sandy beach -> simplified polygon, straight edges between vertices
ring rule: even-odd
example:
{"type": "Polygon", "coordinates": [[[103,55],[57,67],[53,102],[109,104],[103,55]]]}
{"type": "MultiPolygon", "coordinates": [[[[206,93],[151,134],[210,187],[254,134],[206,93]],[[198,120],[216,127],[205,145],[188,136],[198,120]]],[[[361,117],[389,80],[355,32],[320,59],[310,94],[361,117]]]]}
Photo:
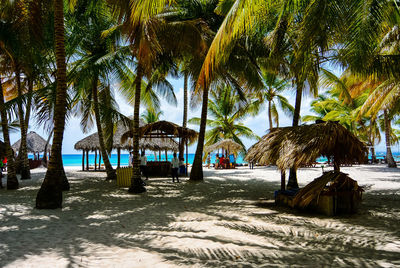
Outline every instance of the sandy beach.
{"type": "MultiPolygon", "coordinates": [[[[64,193],[63,209],[55,210],[38,210],[34,208],[36,194],[44,177],[45,168],[32,170],[32,180],[20,182],[20,189],[16,191],[0,190],[0,267],[270,267],[303,266],[322,267],[400,267],[400,169],[390,169],[382,165],[361,165],[341,169],[365,188],[364,201],[357,215],[331,217],[274,206],[273,194],[280,186],[280,174],[275,167],[257,167],[253,170],[244,167],[233,170],[223,170],[205,169],[205,181],[201,183],[189,183],[185,177],[182,183],[172,183],[170,178],[151,178],[147,187],[147,193],[139,195],[129,195],[126,188],[118,188],[115,182],[105,181],[105,173],[78,171],[79,167],[65,168],[71,185],[71,190],[64,193]]],[[[321,167],[300,169],[298,173],[299,183],[303,186],[321,174],[321,167]]]]}

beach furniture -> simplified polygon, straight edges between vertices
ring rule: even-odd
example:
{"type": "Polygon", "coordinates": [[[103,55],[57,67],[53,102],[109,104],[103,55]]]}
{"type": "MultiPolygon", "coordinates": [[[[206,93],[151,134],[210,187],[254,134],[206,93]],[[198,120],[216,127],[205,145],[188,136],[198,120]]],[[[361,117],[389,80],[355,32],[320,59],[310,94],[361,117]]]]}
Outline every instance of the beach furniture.
{"type": "Polygon", "coordinates": [[[329,216],[341,214],[349,214],[357,212],[357,211],[362,200],[362,193],[365,191],[358,185],[356,181],[347,176],[347,174],[340,172],[331,171],[329,172],[325,172],[321,177],[317,178],[303,188],[296,190],[281,190],[275,192],[275,202],[279,205],[286,205],[293,208],[305,209],[315,211],[329,216]]]}
{"type": "MultiPolygon", "coordinates": [[[[363,163],[367,158],[367,148],[364,143],[337,122],[320,122],[315,124],[290,127],[277,128],[273,129],[258,142],[250,148],[245,158],[248,161],[256,161],[261,164],[272,164],[277,166],[281,172],[281,189],[275,193],[275,199],[277,204],[285,204],[291,207],[310,208],[314,205],[314,209],[329,215],[342,212],[355,212],[358,205],[361,201],[361,195],[362,189],[358,186],[356,182],[340,171],[340,166],[345,165],[350,165],[354,163],[363,163]],[[286,169],[296,170],[301,167],[310,163],[314,163],[320,155],[332,160],[334,171],[326,173],[322,176],[318,178],[295,194],[287,192],[285,183],[286,177],[286,169]],[[342,182],[343,186],[348,185],[355,187],[350,189],[340,187],[334,182],[342,182]],[[327,185],[329,181],[331,185],[327,185]]],[[[291,187],[296,189],[297,180],[291,187]]]]}

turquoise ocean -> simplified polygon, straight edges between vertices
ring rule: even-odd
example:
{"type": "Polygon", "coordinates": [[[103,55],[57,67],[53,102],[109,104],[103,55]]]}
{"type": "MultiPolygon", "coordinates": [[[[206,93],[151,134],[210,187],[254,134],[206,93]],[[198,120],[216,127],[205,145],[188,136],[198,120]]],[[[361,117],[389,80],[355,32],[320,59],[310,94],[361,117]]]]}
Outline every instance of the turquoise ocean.
{"type": "MultiPolygon", "coordinates": [[[[63,154],[63,162],[64,166],[82,166],[82,154],[63,154]]],[[[121,154],[121,166],[127,166],[129,159],[129,154],[121,154]]],[[[111,154],[110,160],[112,165],[115,166],[117,165],[117,154],[111,154]]],[[[236,163],[241,164],[246,163],[241,155],[236,158],[236,163]]],[[[93,166],[95,156],[94,154],[89,154],[89,164],[93,166]]],[[[188,154],[188,163],[192,165],[194,158],[194,154],[188,154]]],[[[385,156],[385,152],[377,152],[376,154],[378,159],[383,159],[385,156]]],[[[400,161],[400,152],[393,152],[394,157],[396,161],[400,161]]],[[[148,161],[154,161],[154,154],[146,154],[148,161]]],[[[327,161],[327,159],[323,157],[319,157],[316,161],[322,163],[327,161]]],[[[215,162],[215,154],[211,154],[211,163],[215,162]]],[[[165,161],[165,154],[161,153],[161,161],[165,161]]],[[[172,157],[172,154],[168,154],[168,161],[171,161],[172,157]]],[[[33,158],[33,156],[29,154],[29,158],[33,158]]],[[[157,162],[158,160],[158,153],[157,155],[157,162]]],[[[97,160],[98,162],[98,157],[97,160]]]]}

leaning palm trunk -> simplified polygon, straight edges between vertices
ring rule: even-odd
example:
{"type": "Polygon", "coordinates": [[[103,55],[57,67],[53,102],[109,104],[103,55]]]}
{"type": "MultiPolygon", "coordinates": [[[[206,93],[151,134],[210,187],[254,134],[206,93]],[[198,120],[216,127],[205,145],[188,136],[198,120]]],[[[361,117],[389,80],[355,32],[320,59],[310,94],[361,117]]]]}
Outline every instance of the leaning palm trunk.
{"type": "Polygon", "coordinates": [[[15,69],[16,80],[18,96],[19,99],[17,103],[18,109],[18,113],[20,125],[21,137],[21,141],[20,148],[18,153],[18,157],[21,162],[20,171],[22,180],[28,179],[32,178],[30,176],[30,170],[28,157],[27,152],[27,127],[25,123],[23,107],[22,100],[22,90],[20,78],[20,70],[18,66],[15,69]]]}
{"type": "Polygon", "coordinates": [[[116,173],[111,164],[109,160],[108,155],[106,151],[104,140],[103,130],[101,124],[99,105],[98,98],[98,92],[97,83],[98,83],[97,79],[95,79],[92,92],[93,96],[94,109],[98,134],[100,149],[101,155],[102,153],[103,160],[106,170],[107,175],[107,179],[112,180],[116,180],[116,173]]]}
{"type": "MultiPolygon", "coordinates": [[[[9,136],[8,123],[7,113],[6,113],[4,100],[2,84],[1,77],[0,78],[0,107],[2,127],[5,146],[6,147],[7,165],[7,189],[11,190],[14,189],[18,189],[19,185],[18,180],[16,174],[14,158],[13,152],[10,145],[10,140],[9,136]]],[[[1,158],[0,161],[2,160],[1,158]]]]}
{"type": "Polygon", "coordinates": [[[391,130],[391,124],[389,116],[387,111],[385,108],[384,113],[384,119],[385,131],[386,149],[386,155],[387,163],[389,168],[396,168],[397,166],[395,161],[394,160],[391,150],[391,140],[390,136],[391,130]]]}
{"type": "MultiPolygon", "coordinates": [[[[295,109],[293,119],[292,126],[298,126],[300,117],[301,100],[302,98],[303,86],[302,84],[298,82],[298,79],[295,80],[297,81],[296,85],[297,90],[296,91],[296,96],[295,109]]],[[[290,171],[287,186],[288,189],[295,189],[299,188],[298,185],[297,176],[297,172],[295,168],[291,168],[290,171]]]]}
{"type": "Polygon", "coordinates": [[[202,160],[204,143],[206,127],[207,118],[208,100],[209,87],[207,86],[204,88],[203,95],[202,109],[201,116],[200,127],[197,147],[194,160],[191,171],[190,176],[190,180],[193,181],[198,181],[203,180],[203,177],[202,160]]]}
{"type": "Polygon", "coordinates": [[[62,191],[64,187],[69,186],[63,167],[62,160],[62,145],[65,122],[66,109],[67,105],[66,96],[67,91],[66,76],[66,61],[65,50],[64,27],[63,0],[54,0],[54,19],[55,41],[55,48],[57,71],[56,101],[54,109],[54,135],[48,167],[44,180],[38,193],[36,199],[36,208],[43,209],[53,209],[62,207],[62,191]]]}
{"type": "Polygon", "coordinates": [[[130,193],[141,193],[146,191],[146,189],[143,185],[141,178],[141,174],[139,166],[140,165],[139,161],[139,118],[140,102],[141,88],[143,73],[141,64],[139,59],[137,70],[137,75],[135,81],[135,95],[134,106],[133,129],[133,176],[131,179],[131,185],[128,191],[130,193]]]}

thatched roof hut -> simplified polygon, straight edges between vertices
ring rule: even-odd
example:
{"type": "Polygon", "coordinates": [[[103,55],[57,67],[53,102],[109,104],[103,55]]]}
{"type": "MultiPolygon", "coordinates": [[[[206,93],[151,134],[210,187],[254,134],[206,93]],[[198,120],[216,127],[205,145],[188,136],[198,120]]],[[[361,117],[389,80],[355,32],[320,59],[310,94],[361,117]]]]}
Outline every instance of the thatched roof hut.
{"type": "Polygon", "coordinates": [[[292,127],[274,128],[270,133],[266,135],[257,143],[250,148],[245,158],[246,161],[258,162],[260,164],[275,164],[279,169],[284,170],[292,167],[297,168],[303,165],[314,162],[319,156],[324,156],[332,159],[337,167],[341,164],[351,164],[355,162],[361,163],[365,161],[367,154],[367,150],[366,146],[344,127],[335,122],[326,122],[317,124],[292,127]]]}
{"type": "MultiPolygon", "coordinates": [[[[45,150],[46,145],[47,141],[35,132],[33,131],[32,131],[27,134],[27,152],[30,153],[37,153],[44,152],[45,150]]],[[[15,151],[19,151],[21,142],[21,140],[19,140],[12,145],[12,149],[15,151]]],[[[51,146],[49,144],[48,149],[49,152],[51,147],[51,146]]]]}
{"type": "MultiPolygon", "coordinates": [[[[148,149],[148,150],[157,151],[161,150],[176,151],[178,150],[178,143],[170,138],[164,139],[147,139],[141,138],[139,144],[139,148],[143,150],[148,149]]],[[[95,133],[77,142],[74,147],[77,150],[95,151],[100,149],[98,134],[95,133]]],[[[116,133],[113,139],[113,149],[121,149],[130,150],[133,148],[132,144],[130,140],[125,141],[125,143],[121,143],[120,135],[116,133]]]]}
{"type": "Polygon", "coordinates": [[[205,150],[207,152],[212,152],[217,150],[220,149],[228,150],[230,152],[236,152],[242,149],[243,147],[239,144],[231,139],[226,139],[224,140],[218,141],[218,142],[212,145],[206,147],[205,150]]]}
{"type": "MultiPolygon", "coordinates": [[[[179,138],[187,140],[191,142],[197,139],[198,133],[194,130],[187,128],[182,127],[174,123],[166,121],[159,121],[152,123],[148,124],[139,128],[139,136],[147,139],[160,138],[179,138]]],[[[129,130],[123,134],[121,138],[121,142],[123,143],[129,138],[133,138],[133,131],[129,130]]]]}

